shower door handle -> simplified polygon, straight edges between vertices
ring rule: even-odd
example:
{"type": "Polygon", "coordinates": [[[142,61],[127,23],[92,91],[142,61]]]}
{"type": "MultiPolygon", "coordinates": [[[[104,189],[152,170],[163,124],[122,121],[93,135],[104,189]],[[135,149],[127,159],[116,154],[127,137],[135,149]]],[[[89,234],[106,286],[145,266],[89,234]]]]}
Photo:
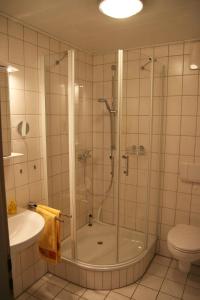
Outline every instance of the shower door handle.
{"type": "Polygon", "coordinates": [[[129,156],[126,154],[125,153],[122,157],[124,160],[125,158],[126,163],[125,164],[125,168],[124,173],[127,177],[128,176],[129,170],[129,156]]]}

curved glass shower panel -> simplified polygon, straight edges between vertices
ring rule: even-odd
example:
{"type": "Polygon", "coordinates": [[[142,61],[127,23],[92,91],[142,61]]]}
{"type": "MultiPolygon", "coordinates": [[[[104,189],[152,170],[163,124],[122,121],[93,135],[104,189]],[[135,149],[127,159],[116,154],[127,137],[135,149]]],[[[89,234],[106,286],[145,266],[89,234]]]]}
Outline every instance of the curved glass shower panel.
{"type": "Polygon", "coordinates": [[[150,195],[149,208],[148,229],[149,239],[155,239],[158,235],[158,214],[160,194],[160,189],[162,177],[162,161],[164,153],[163,148],[164,143],[163,138],[164,106],[166,94],[166,68],[163,63],[163,59],[154,58],[153,72],[154,79],[153,83],[152,98],[152,134],[151,157],[150,189],[149,193],[150,195]]]}
{"type": "MultiPolygon", "coordinates": [[[[153,68],[153,58],[141,54],[140,50],[130,50],[125,54],[124,69],[124,76],[123,87],[124,91],[122,121],[122,140],[120,154],[122,160],[120,168],[120,188],[119,221],[120,225],[119,232],[119,262],[127,261],[136,257],[146,250],[148,245],[147,232],[148,234],[148,223],[150,204],[151,160],[151,148],[152,126],[153,119],[152,108],[153,68]]],[[[154,242],[149,239],[149,243],[154,242]]]]}
{"type": "MultiPolygon", "coordinates": [[[[46,127],[47,174],[48,196],[49,206],[60,209],[64,215],[70,215],[69,183],[69,170],[68,137],[68,111],[67,107],[68,71],[67,52],[63,52],[61,53],[53,54],[49,56],[45,56],[44,61],[45,92],[46,127]]],[[[70,236],[71,229],[70,226],[70,218],[66,217],[63,217],[64,223],[61,224],[61,238],[63,241],[70,236]]],[[[69,251],[65,253],[66,257],[71,257],[71,246],[69,251]]]]}
{"type": "Polygon", "coordinates": [[[76,227],[77,231],[77,259],[85,263],[102,265],[116,263],[116,238],[115,215],[115,200],[113,195],[115,154],[115,123],[117,118],[116,105],[116,89],[117,75],[116,52],[109,56],[103,55],[93,64],[81,56],[77,55],[75,63],[77,71],[75,75],[76,87],[76,111],[75,115],[76,121],[75,135],[76,139],[76,189],[77,223],[76,227]],[[85,71],[87,68],[87,77],[85,71]]]}
{"type": "Polygon", "coordinates": [[[76,203],[76,253],[76,259],[84,261],[82,256],[85,251],[84,248],[84,235],[89,223],[92,219],[92,147],[92,65],[91,56],[82,53],[78,51],[75,51],[75,134],[75,161],[76,185],[75,189],[76,203]]]}

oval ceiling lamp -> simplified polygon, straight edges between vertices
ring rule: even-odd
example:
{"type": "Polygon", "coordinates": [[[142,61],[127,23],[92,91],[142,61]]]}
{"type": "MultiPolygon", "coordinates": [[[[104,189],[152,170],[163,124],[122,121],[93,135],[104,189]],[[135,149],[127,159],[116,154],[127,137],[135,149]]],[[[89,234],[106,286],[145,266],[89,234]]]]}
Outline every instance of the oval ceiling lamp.
{"type": "Polygon", "coordinates": [[[100,0],[99,3],[99,10],[104,14],[108,16],[113,18],[120,19],[128,18],[140,12],[143,8],[143,4],[141,0],[100,0]]]}

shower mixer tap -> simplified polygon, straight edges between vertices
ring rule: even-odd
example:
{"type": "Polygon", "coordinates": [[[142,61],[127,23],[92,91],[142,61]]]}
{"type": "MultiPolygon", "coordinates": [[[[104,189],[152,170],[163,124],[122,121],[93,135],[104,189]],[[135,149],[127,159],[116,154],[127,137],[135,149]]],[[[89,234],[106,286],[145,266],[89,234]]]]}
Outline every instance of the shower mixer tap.
{"type": "Polygon", "coordinates": [[[91,153],[90,155],[91,150],[83,150],[82,152],[78,154],[78,160],[81,161],[87,161],[88,158],[91,158],[91,153]]]}
{"type": "Polygon", "coordinates": [[[143,145],[133,145],[127,148],[127,153],[133,155],[142,156],[140,155],[145,155],[145,149],[143,145]]]}

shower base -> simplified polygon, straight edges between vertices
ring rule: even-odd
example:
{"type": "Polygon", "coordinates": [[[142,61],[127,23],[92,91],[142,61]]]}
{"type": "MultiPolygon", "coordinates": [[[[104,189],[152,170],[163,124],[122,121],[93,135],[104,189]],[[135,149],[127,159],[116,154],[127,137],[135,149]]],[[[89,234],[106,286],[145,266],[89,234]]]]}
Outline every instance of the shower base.
{"type": "Polygon", "coordinates": [[[71,243],[69,238],[62,242],[62,262],[54,266],[49,266],[49,271],[58,276],[86,288],[95,289],[112,289],[122,287],[133,283],[139,279],[144,273],[155,253],[156,245],[156,240],[155,236],[149,236],[147,249],[145,246],[145,237],[143,233],[138,232],[122,228],[119,229],[119,251],[118,255],[119,259],[119,263],[116,263],[116,230],[115,226],[103,223],[95,223],[91,226],[85,225],[77,231],[77,260],[72,259],[71,252],[71,243]]]}
{"type": "MultiPolygon", "coordinates": [[[[115,226],[108,224],[95,222],[92,226],[85,225],[77,231],[77,256],[78,260],[88,264],[97,265],[114,265],[116,262],[116,251],[117,247],[116,242],[116,230],[115,226]]],[[[127,228],[119,228],[119,261],[120,263],[134,258],[143,252],[145,247],[145,237],[143,233],[138,232],[126,229],[127,228]]],[[[69,238],[62,242],[62,255],[64,258],[71,259],[71,242],[69,238]]],[[[149,239],[149,244],[152,244],[154,238],[151,235],[149,239]]]]}

